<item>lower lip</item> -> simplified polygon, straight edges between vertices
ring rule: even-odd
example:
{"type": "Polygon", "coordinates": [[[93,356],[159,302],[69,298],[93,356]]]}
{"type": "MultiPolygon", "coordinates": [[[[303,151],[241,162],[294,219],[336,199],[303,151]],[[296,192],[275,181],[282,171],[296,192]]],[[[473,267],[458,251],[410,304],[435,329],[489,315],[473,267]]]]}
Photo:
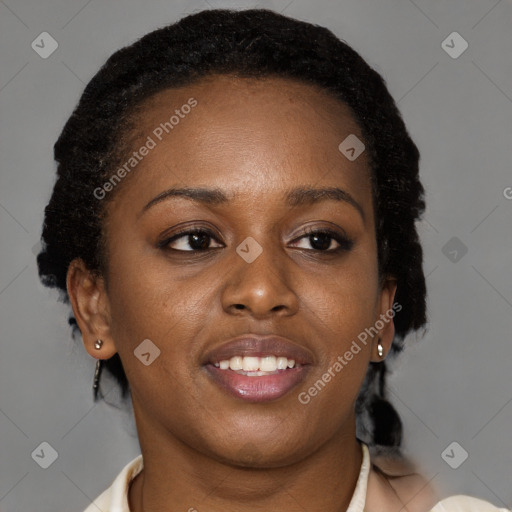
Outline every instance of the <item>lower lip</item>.
{"type": "Polygon", "coordinates": [[[275,400],[283,396],[300,383],[305,377],[309,369],[308,365],[298,367],[279,371],[279,373],[265,376],[248,376],[237,373],[231,370],[222,370],[209,363],[205,368],[216,384],[233,396],[249,402],[263,402],[275,400]]]}

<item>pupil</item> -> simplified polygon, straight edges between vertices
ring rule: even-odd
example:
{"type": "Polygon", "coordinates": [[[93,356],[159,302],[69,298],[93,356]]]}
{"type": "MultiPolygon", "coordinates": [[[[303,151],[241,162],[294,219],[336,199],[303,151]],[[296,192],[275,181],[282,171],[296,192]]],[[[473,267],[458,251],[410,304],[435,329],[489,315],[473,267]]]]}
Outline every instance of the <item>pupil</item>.
{"type": "Polygon", "coordinates": [[[208,249],[209,243],[209,236],[206,234],[196,234],[192,235],[189,235],[189,243],[192,248],[197,249],[203,250],[208,249]],[[196,243],[199,239],[199,243],[197,245],[196,243]]]}
{"type": "Polygon", "coordinates": [[[314,234],[316,235],[311,235],[310,238],[312,242],[312,246],[317,250],[327,250],[330,246],[331,241],[331,237],[327,234],[314,234]],[[315,241],[317,241],[320,240],[320,244],[316,244],[318,246],[316,247],[315,248],[315,241]],[[318,245],[319,245],[321,246],[319,248],[318,245]]]}

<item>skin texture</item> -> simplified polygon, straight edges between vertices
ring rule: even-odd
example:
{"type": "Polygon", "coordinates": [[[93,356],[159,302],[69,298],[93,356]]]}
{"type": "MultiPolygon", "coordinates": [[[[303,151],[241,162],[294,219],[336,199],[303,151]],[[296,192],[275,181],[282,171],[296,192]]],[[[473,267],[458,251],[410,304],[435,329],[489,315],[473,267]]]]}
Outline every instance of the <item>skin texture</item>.
{"type": "MultiPolygon", "coordinates": [[[[164,91],[151,98],[137,123],[140,137],[132,149],[138,149],[155,129],[193,96],[198,103],[116,188],[114,199],[109,205],[105,227],[108,255],[106,276],[94,277],[78,258],[68,270],[68,291],[85,346],[91,357],[106,359],[118,352],[129,380],[144,468],[129,489],[131,511],[244,511],[248,510],[329,511],[345,510],[353,493],[363,457],[355,435],[355,404],[369,361],[379,361],[376,336],[305,406],[296,396],[311,387],[366,328],[371,326],[392,306],[397,282],[390,276],[379,284],[369,165],[365,152],[351,163],[337,147],[351,133],[363,137],[347,106],[312,86],[277,78],[260,81],[218,75],[186,88],[164,91]],[[281,399],[253,405],[228,395],[213,383],[200,364],[206,352],[243,333],[278,334],[309,350],[314,362],[305,380],[281,399]],[[329,200],[293,208],[285,205],[284,191],[296,187],[338,187],[349,193],[361,206],[365,218],[349,203],[329,200]],[[235,198],[223,205],[206,205],[183,198],[166,199],[141,212],[149,201],[172,186],[218,187],[235,198]],[[332,228],[354,240],[351,250],[328,253],[314,250],[315,244],[303,231],[307,228],[332,228]],[[192,252],[187,235],[160,249],[157,244],[184,226],[211,229],[217,239],[207,239],[211,252],[192,252]],[[162,351],[159,357],[146,367],[133,354],[136,346],[148,338],[162,351]],[[264,250],[250,265],[235,250],[250,235],[264,250]],[[93,346],[98,337],[104,341],[100,351],[93,346]]],[[[392,320],[378,333],[386,355],[394,335],[392,320]]],[[[329,249],[339,246],[333,238],[329,249]]]]}

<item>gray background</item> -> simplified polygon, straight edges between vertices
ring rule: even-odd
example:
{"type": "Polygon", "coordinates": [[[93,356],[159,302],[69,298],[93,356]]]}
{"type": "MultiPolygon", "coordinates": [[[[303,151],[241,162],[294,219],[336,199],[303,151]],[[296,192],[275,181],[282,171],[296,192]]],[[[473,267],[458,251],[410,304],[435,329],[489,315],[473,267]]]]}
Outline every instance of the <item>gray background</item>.
{"type": "MultiPolygon", "coordinates": [[[[111,53],[152,30],[189,13],[209,7],[269,7],[294,17],[326,26],[351,45],[383,75],[421,152],[421,176],[427,192],[427,212],[419,227],[424,248],[431,324],[425,338],[414,340],[397,363],[390,381],[391,396],[405,423],[405,451],[419,463],[424,475],[446,495],[461,493],[479,496],[501,506],[512,507],[512,393],[510,365],[512,358],[512,250],[511,243],[512,199],[511,147],[512,119],[512,2],[508,0],[373,0],[330,1],[282,0],[255,2],[99,0],[0,0],[0,107],[1,111],[0,264],[0,511],[82,511],[140,451],[130,410],[120,411],[104,403],[92,404],[91,385],[95,361],[85,351],[80,340],[73,342],[67,322],[67,307],[56,301],[57,293],[44,288],[38,281],[35,261],[43,214],[54,180],[53,145],[86,84],[111,53]],[[58,48],[47,60],[40,57],[30,45],[45,30],[58,41],[58,48]],[[440,455],[454,440],[469,454],[468,460],[453,470],[440,455]],[[44,441],[56,450],[59,456],[49,468],[43,470],[30,455],[44,441]],[[441,43],[455,30],[470,44],[459,58],[448,56],[441,43]],[[460,258],[462,243],[468,252],[460,258]]],[[[112,381],[103,381],[109,400],[115,400],[117,391],[112,381]]],[[[452,464],[461,458],[461,447],[450,453],[452,464]]]]}

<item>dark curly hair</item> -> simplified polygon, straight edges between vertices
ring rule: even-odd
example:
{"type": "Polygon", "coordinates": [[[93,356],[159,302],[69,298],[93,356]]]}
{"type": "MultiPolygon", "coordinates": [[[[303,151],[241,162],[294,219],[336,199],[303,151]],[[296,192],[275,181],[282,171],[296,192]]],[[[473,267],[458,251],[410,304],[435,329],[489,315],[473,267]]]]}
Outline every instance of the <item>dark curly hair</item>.
{"type": "MultiPolygon", "coordinates": [[[[424,190],[419,178],[419,151],[407,132],[400,113],[381,76],[366,63],[360,55],[326,28],[293,19],[266,9],[236,10],[216,9],[199,12],[149,33],[132,44],[115,52],[89,82],[54,147],[54,157],[58,164],[56,181],[50,201],[46,208],[42,236],[43,249],[37,256],[39,275],[44,285],[62,290],[61,300],[69,303],[66,287],[66,276],[69,264],[75,258],[81,258],[91,271],[103,274],[106,258],[102,227],[106,206],[115,194],[111,192],[103,202],[95,197],[94,190],[102,186],[119,163],[134,134],[134,119],[144,101],[159,91],[189,85],[209,75],[223,74],[246,78],[282,77],[319,87],[348,106],[360,128],[371,164],[372,190],[378,252],[379,276],[391,275],[397,278],[396,300],[403,308],[394,318],[395,334],[391,350],[393,356],[403,350],[405,335],[426,325],[426,287],[422,264],[423,254],[415,224],[425,209],[424,190]]],[[[356,406],[358,437],[372,447],[399,447],[402,439],[402,426],[399,416],[386,397],[385,379],[387,371],[385,362],[370,363],[356,406]]],[[[123,400],[128,395],[129,386],[119,355],[102,362],[121,387],[123,400]]],[[[76,333],[78,327],[72,315],[70,321],[76,333]]]]}

